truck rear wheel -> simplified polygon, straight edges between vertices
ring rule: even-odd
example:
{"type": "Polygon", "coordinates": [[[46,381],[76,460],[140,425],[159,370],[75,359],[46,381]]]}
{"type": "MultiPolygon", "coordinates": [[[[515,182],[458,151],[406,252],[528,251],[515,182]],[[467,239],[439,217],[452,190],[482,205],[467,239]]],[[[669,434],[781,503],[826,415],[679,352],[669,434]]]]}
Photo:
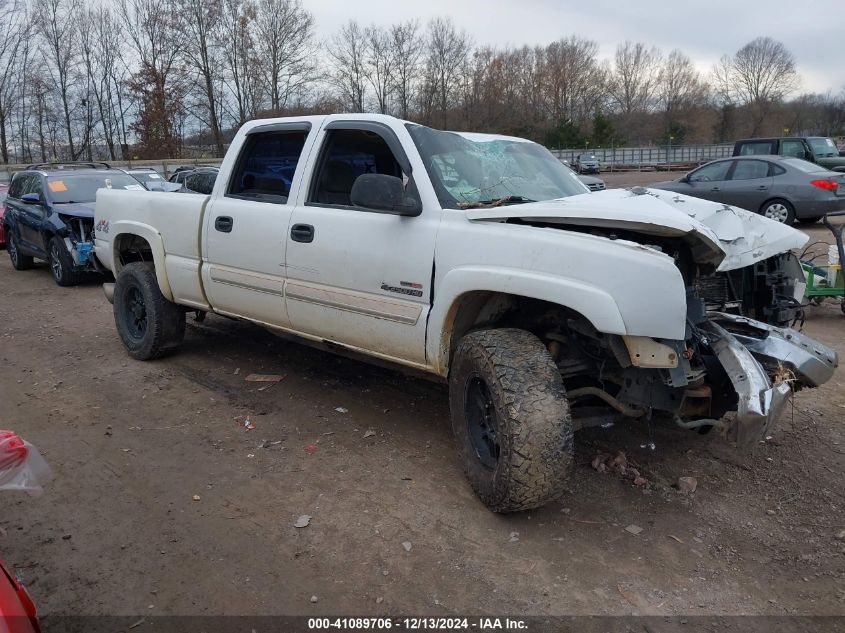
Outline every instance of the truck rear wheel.
{"type": "Polygon", "coordinates": [[[177,305],[167,300],[160,291],[153,265],[149,263],[135,262],[126,265],[117,276],[115,284],[113,308],[117,330],[126,349],[133,358],[140,360],[149,360],[157,358],[180,345],[184,339],[185,327],[185,312],[177,305]]]}
{"type": "Polygon", "coordinates": [[[494,512],[508,512],[536,508],[561,495],[570,476],[574,458],[572,419],[559,371],[543,343],[531,333],[517,329],[494,329],[472,332],[462,338],[455,353],[449,377],[451,418],[458,449],[467,476],[477,495],[494,512]]]}

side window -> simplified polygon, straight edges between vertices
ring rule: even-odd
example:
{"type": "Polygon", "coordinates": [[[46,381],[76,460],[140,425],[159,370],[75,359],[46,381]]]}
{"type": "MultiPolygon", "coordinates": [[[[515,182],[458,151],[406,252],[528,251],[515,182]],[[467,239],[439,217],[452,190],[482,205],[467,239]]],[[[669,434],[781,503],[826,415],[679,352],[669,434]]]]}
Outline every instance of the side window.
{"type": "Polygon", "coordinates": [[[208,195],[212,192],[216,178],[216,173],[212,172],[200,172],[198,173],[192,173],[185,177],[185,187],[190,190],[199,193],[208,195]]]}
{"type": "Polygon", "coordinates": [[[769,163],[759,160],[737,160],[736,166],[732,175],[731,180],[745,180],[765,178],[769,176],[769,163]]]}
{"type": "Polygon", "coordinates": [[[770,164],[769,176],[777,176],[782,175],[787,172],[783,167],[773,164],[770,164]]]}
{"type": "Polygon", "coordinates": [[[42,200],[45,199],[44,188],[41,176],[37,174],[32,174],[30,184],[29,182],[28,192],[38,194],[42,200]]]}
{"type": "Polygon", "coordinates": [[[19,199],[23,194],[23,188],[24,182],[27,177],[27,174],[18,174],[12,181],[10,187],[8,191],[8,196],[15,199],[19,199]]]}
{"type": "Polygon", "coordinates": [[[275,131],[252,134],[248,136],[226,195],[232,197],[236,197],[283,204],[287,202],[295,171],[303,149],[308,131],[275,131]]]}
{"type": "Polygon", "coordinates": [[[781,155],[804,159],[806,157],[806,153],[803,142],[800,140],[781,140],[781,155]]]}
{"type": "Polygon", "coordinates": [[[763,155],[774,154],[774,146],[772,141],[764,141],[762,142],[749,142],[741,145],[739,155],[763,155]]]}
{"type": "Polygon", "coordinates": [[[37,174],[23,174],[19,179],[20,180],[19,189],[17,197],[19,198],[28,193],[36,193],[40,190],[37,187],[39,178],[37,174]]]}
{"type": "Polygon", "coordinates": [[[363,174],[383,174],[403,178],[402,170],[386,141],[379,134],[369,131],[336,129],[328,132],[318,166],[312,183],[308,202],[322,204],[352,207],[350,192],[356,178],[363,174]]]}
{"type": "Polygon", "coordinates": [[[691,173],[689,177],[689,182],[701,182],[722,181],[727,180],[727,175],[733,161],[723,161],[706,165],[691,173]]]}

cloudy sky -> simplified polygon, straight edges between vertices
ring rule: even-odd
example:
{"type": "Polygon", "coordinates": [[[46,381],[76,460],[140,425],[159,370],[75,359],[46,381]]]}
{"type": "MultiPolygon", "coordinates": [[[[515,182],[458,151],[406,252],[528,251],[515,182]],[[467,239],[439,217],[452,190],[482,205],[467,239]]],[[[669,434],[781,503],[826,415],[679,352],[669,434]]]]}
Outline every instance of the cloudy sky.
{"type": "Polygon", "coordinates": [[[359,0],[341,3],[336,0],[303,0],[303,5],[315,14],[319,36],[328,36],[352,17],[363,23],[387,24],[412,18],[427,19],[436,15],[451,16],[459,27],[465,28],[478,44],[544,44],[575,33],[599,42],[602,56],[610,59],[617,44],[627,39],[646,42],[668,51],[678,47],[692,58],[700,70],[707,71],[723,53],[732,53],[757,36],[767,35],[783,42],[794,53],[801,76],[803,91],[836,93],[845,88],[845,3],[841,0],[659,0],[585,0],[578,3],[564,0],[359,0]]]}

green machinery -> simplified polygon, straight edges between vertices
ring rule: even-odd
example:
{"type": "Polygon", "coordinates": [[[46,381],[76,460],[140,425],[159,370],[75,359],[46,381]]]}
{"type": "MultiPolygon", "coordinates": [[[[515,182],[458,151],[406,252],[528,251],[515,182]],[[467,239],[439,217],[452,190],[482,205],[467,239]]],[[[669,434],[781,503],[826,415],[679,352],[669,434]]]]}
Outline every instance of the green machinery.
{"type": "Polygon", "coordinates": [[[812,302],[818,304],[826,297],[838,297],[841,301],[841,309],[845,314],[845,283],[843,283],[843,273],[842,266],[845,261],[845,252],[842,235],[845,223],[833,224],[829,218],[839,216],[845,216],[845,210],[827,213],[823,218],[823,222],[834,236],[839,258],[839,265],[829,266],[818,266],[806,261],[801,262],[805,272],[807,285],[804,295],[812,302]]]}

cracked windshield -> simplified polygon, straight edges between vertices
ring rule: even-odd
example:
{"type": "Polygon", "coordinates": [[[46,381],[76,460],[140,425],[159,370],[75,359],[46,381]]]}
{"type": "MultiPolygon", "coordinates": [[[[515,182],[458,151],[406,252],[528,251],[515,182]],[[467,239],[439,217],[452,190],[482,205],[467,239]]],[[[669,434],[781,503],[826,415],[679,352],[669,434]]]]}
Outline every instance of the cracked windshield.
{"type": "Polygon", "coordinates": [[[408,125],[409,130],[419,150],[442,206],[449,208],[469,208],[550,200],[589,192],[572,171],[563,165],[545,148],[535,143],[501,137],[478,135],[467,136],[457,133],[440,131],[417,125],[408,125]]]}

